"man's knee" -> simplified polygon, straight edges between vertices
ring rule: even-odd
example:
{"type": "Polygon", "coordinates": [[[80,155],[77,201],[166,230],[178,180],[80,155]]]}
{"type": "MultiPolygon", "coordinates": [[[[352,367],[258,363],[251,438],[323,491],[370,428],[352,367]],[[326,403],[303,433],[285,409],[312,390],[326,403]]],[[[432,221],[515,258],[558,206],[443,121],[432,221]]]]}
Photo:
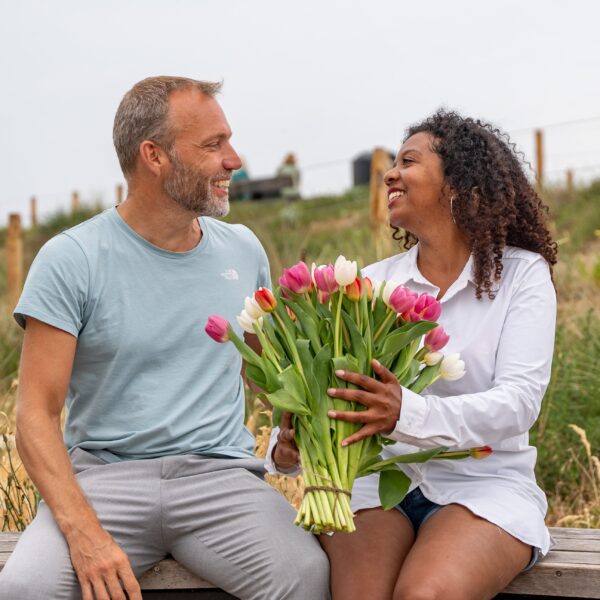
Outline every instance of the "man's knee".
{"type": "Polygon", "coordinates": [[[78,584],[74,585],[72,582],[58,581],[58,578],[45,582],[39,578],[39,574],[35,572],[31,573],[27,576],[14,576],[7,572],[3,571],[0,575],[0,599],[5,600],[39,600],[43,598],[51,598],[54,600],[81,600],[81,592],[78,584]]]}
{"type": "Polygon", "coordinates": [[[280,589],[281,597],[287,600],[326,600],[330,599],[329,584],[330,575],[329,562],[325,553],[314,539],[315,543],[294,557],[293,565],[287,564],[277,565],[275,571],[278,575],[277,585],[280,589]]]}

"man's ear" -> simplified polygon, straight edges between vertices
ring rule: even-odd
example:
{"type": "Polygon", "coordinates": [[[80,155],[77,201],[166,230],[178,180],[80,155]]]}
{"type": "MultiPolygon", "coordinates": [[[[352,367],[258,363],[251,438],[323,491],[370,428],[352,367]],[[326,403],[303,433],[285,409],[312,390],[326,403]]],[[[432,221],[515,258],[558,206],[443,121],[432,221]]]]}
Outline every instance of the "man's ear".
{"type": "Polygon", "coordinates": [[[138,158],[140,166],[149,171],[154,175],[158,177],[165,172],[165,169],[170,165],[170,161],[165,151],[158,145],[154,142],[149,140],[145,140],[140,144],[139,151],[139,158],[138,158]]]}

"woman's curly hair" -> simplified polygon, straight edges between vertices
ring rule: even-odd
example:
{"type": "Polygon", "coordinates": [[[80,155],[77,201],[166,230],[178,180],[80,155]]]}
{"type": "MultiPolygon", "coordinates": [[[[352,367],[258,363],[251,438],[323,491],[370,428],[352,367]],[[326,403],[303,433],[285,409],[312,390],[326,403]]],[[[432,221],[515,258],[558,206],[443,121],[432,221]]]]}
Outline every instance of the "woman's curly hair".
{"type": "MultiPolygon", "coordinates": [[[[430,117],[408,129],[404,140],[420,132],[430,133],[433,138],[432,150],[440,156],[443,166],[445,182],[452,198],[452,214],[457,225],[469,240],[474,260],[474,273],[477,299],[484,293],[493,298],[492,282],[500,280],[504,246],[513,246],[539,253],[547,260],[551,270],[557,259],[557,245],[552,239],[546,221],[548,210],[525,175],[522,161],[507,135],[485,122],[461,116],[455,112],[440,109],[430,117]]],[[[407,250],[418,241],[413,233],[394,227],[394,239],[402,242],[407,250]]]]}

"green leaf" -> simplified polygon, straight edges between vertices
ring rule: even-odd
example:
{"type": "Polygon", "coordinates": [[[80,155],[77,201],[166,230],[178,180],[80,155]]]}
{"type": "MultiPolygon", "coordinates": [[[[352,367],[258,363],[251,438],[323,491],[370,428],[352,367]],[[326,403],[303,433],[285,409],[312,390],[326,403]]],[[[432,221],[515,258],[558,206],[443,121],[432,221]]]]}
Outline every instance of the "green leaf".
{"type": "Polygon", "coordinates": [[[262,389],[266,389],[267,382],[266,377],[262,369],[252,364],[246,364],[245,372],[246,376],[258,386],[262,389]]]}
{"type": "Polygon", "coordinates": [[[421,363],[418,361],[413,359],[410,363],[409,367],[398,381],[402,385],[408,386],[415,378],[419,372],[419,370],[421,367],[421,363]]]}
{"type": "Polygon", "coordinates": [[[367,361],[367,346],[352,317],[345,312],[342,312],[342,317],[350,335],[352,350],[352,354],[357,358],[358,366],[358,372],[363,373],[367,373],[368,368],[367,361]]]}
{"type": "Polygon", "coordinates": [[[379,496],[381,504],[384,510],[389,510],[393,508],[403,500],[407,493],[411,482],[410,478],[403,472],[395,468],[392,470],[387,470],[380,473],[379,484],[379,496]]]}
{"type": "Polygon", "coordinates": [[[287,390],[287,392],[295,396],[304,404],[306,399],[306,390],[301,376],[297,366],[293,364],[291,364],[284,370],[277,375],[283,389],[287,390]]]}
{"type": "MultiPolygon", "coordinates": [[[[283,411],[279,408],[274,406],[273,408],[272,415],[272,422],[273,426],[279,426],[281,421],[283,411]]],[[[268,401],[268,399],[265,394],[265,399],[266,397],[268,401]]]]}
{"type": "Polygon", "coordinates": [[[429,331],[437,327],[437,323],[426,321],[418,321],[405,324],[388,335],[379,346],[378,354],[383,357],[387,356],[392,357],[396,356],[401,350],[414,340],[420,337],[429,331]]]}
{"type": "MultiPolygon", "coordinates": [[[[305,311],[300,301],[295,302],[284,298],[283,303],[290,307],[290,308],[296,315],[297,319],[296,323],[302,334],[311,341],[314,351],[317,352],[320,350],[321,346],[316,315],[312,316],[305,311]]],[[[304,304],[307,305],[306,301],[304,304]]]]}
{"type": "Polygon", "coordinates": [[[420,393],[427,387],[431,384],[438,374],[440,367],[440,362],[436,365],[432,366],[427,366],[421,370],[419,374],[417,379],[412,384],[408,386],[408,390],[409,389],[416,393],[420,393]]]}
{"type": "Polygon", "coordinates": [[[277,354],[281,357],[285,356],[285,352],[279,340],[272,322],[272,318],[268,317],[263,319],[263,326],[267,337],[270,342],[274,348],[277,354]]]}
{"type": "Polygon", "coordinates": [[[264,395],[259,393],[258,398],[264,398],[275,407],[281,410],[291,412],[300,415],[306,415],[311,414],[309,410],[301,399],[287,391],[286,389],[282,388],[275,392],[264,395]]]}
{"type": "Polygon", "coordinates": [[[406,464],[415,463],[423,463],[433,458],[438,454],[447,450],[447,447],[436,447],[436,448],[403,455],[396,456],[379,462],[369,467],[369,471],[372,472],[382,471],[386,469],[391,465],[394,465],[398,463],[406,464]]]}
{"type": "Polygon", "coordinates": [[[262,388],[269,392],[273,392],[281,387],[278,377],[278,372],[274,365],[269,359],[263,351],[261,358],[262,365],[262,369],[265,379],[265,386],[262,388]]]}

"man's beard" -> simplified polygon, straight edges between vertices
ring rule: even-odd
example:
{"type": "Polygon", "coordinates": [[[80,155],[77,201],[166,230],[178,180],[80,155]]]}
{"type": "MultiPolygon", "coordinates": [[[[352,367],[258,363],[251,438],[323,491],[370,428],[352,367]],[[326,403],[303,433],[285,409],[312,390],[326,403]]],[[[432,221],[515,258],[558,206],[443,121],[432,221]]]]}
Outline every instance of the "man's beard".
{"type": "Polygon", "coordinates": [[[169,156],[172,166],[171,172],[164,182],[164,191],[180,206],[198,215],[220,217],[227,215],[229,211],[229,198],[216,198],[211,192],[211,182],[230,177],[230,173],[225,171],[212,177],[207,177],[195,169],[182,163],[173,151],[169,156]]]}

